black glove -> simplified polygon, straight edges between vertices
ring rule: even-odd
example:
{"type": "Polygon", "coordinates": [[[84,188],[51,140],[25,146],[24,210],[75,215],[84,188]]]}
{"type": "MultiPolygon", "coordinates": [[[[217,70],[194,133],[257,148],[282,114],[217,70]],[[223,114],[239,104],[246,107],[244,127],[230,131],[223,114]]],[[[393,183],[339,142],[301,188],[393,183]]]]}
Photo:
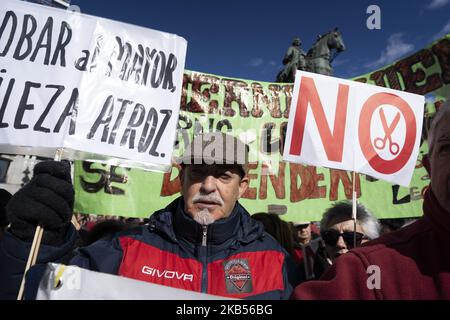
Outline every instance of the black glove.
{"type": "Polygon", "coordinates": [[[5,209],[6,205],[10,199],[11,197],[11,193],[4,189],[0,189],[0,229],[9,225],[9,222],[6,215],[6,211],[5,209]]]}
{"type": "Polygon", "coordinates": [[[6,208],[9,220],[11,224],[10,231],[12,234],[24,241],[32,242],[37,224],[44,228],[42,243],[49,245],[58,245],[64,242],[65,235],[71,222],[74,199],[74,190],[71,183],[70,168],[70,163],[66,161],[57,162],[55,161],[45,161],[37,164],[34,169],[34,175],[30,182],[17,192],[10,200],[6,208]]]}

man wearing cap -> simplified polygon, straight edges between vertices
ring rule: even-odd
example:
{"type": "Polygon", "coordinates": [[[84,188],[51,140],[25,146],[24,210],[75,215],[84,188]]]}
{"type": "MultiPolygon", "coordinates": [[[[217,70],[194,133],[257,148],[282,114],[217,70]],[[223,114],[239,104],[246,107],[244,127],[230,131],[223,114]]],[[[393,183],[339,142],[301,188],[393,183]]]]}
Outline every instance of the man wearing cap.
{"type": "Polygon", "coordinates": [[[308,245],[310,242],[312,238],[311,229],[311,222],[309,221],[297,221],[292,223],[296,231],[296,235],[298,239],[298,243],[302,244],[303,245],[308,245]]]}
{"type": "Polygon", "coordinates": [[[293,223],[294,231],[295,247],[294,245],[295,260],[299,268],[300,280],[301,282],[315,278],[314,277],[314,271],[313,269],[315,256],[320,244],[321,239],[319,238],[315,232],[313,238],[312,225],[311,221],[297,221],[293,223]]]}
{"type": "MultiPolygon", "coordinates": [[[[275,240],[264,232],[261,224],[251,219],[250,214],[237,202],[248,187],[246,167],[247,155],[247,146],[237,139],[221,133],[197,135],[178,161],[180,165],[181,196],[164,208],[152,214],[148,225],[117,234],[112,241],[99,241],[87,247],[79,248],[77,255],[69,262],[91,270],[119,275],[135,279],[177,288],[227,297],[261,299],[287,299],[291,294],[295,269],[286,252],[275,240]]],[[[0,267],[1,297],[14,298],[20,284],[20,273],[24,268],[28,250],[36,223],[44,227],[43,245],[37,263],[44,263],[56,260],[68,252],[76,238],[76,230],[69,224],[73,202],[73,190],[70,179],[69,166],[63,162],[44,162],[35,166],[35,174],[31,182],[12,198],[7,209],[11,222],[10,231],[6,234],[4,245],[0,245],[0,265],[10,267],[0,267]],[[13,251],[21,253],[20,257],[10,258],[13,251]],[[30,217],[29,210],[40,211],[33,214],[34,218],[30,217]],[[55,204],[48,200],[52,197],[55,204]]]]}

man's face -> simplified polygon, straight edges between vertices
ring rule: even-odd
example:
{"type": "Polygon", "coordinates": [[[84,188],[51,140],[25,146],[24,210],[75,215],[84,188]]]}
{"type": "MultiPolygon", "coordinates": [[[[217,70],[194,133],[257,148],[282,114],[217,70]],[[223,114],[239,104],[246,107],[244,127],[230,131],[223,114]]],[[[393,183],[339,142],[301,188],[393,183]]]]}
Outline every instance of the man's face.
{"type": "Polygon", "coordinates": [[[186,165],[180,174],[182,189],[182,193],[185,203],[185,212],[201,224],[208,224],[220,219],[228,217],[231,213],[237,201],[244,193],[248,186],[248,177],[241,178],[239,169],[234,165],[186,165]]]}
{"type": "Polygon", "coordinates": [[[450,113],[447,113],[440,121],[435,129],[433,147],[430,159],[431,169],[431,187],[440,205],[448,212],[450,212],[450,113]]]}
{"type": "MultiPolygon", "coordinates": [[[[326,243],[326,250],[330,258],[333,262],[341,255],[347,253],[352,247],[353,238],[351,236],[351,243],[344,241],[343,235],[340,235],[335,245],[331,245],[326,243]]],[[[353,236],[354,224],[353,220],[347,220],[341,221],[337,220],[333,221],[334,220],[330,221],[330,227],[326,230],[334,230],[340,233],[346,233],[348,236],[350,232],[353,236]]],[[[363,229],[357,222],[356,227],[356,232],[363,234],[365,233],[363,229]]],[[[362,240],[362,244],[368,240],[362,240]]]]}
{"type": "Polygon", "coordinates": [[[311,228],[310,224],[303,224],[305,225],[300,225],[296,227],[297,231],[297,234],[299,238],[303,243],[307,243],[310,241],[311,235],[311,228]]]}

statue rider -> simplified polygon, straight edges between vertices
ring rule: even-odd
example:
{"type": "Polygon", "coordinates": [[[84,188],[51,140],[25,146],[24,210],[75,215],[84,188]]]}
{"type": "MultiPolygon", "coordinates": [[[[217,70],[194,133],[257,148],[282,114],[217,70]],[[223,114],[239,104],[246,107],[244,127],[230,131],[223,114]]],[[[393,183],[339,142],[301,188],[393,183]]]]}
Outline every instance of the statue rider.
{"type": "Polygon", "coordinates": [[[291,46],[289,47],[283,60],[284,69],[278,74],[276,82],[294,82],[295,74],[296,70],[306,70],[306,60],[305,58],[306,54],[301,47],[302,43],[300,38],[296,37],[293,41],[291,46]]]}

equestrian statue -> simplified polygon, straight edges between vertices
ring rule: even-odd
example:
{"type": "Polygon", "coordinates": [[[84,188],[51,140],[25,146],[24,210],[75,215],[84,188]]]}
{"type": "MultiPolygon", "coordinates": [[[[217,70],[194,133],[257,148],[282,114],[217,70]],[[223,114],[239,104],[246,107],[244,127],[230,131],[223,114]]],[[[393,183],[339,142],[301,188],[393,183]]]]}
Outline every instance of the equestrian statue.
{"type": "Polygon", "coordinates": [[[297,37],[293,40],[292,45],[289,47],[283,60],[284,68],[278,74],[275,82],[290,83],[294,82],[296,70],[302,70],[327,75],[333,75],[333,69],[331,64],[338,54],[345,50],[345,45],[341,34],[339,30],[336,28],[324,35],[319,35],[314,44],[307,54],[301,49],[301,39],[297,37]]]}

